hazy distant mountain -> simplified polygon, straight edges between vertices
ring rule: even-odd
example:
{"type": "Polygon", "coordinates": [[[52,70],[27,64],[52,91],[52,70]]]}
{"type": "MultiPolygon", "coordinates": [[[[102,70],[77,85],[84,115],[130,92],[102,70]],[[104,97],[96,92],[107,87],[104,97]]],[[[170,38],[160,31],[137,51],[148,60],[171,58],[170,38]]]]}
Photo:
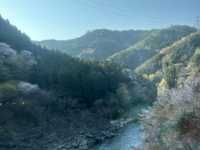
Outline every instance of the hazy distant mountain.
{"type": "Polygon", "coordinates": [[[79,57],[87,59],[91,59],[100,60],[105,59],[115,53],[127,48],[137,42],[143,39],[148,32],[147,31],[137,30],[119,31],[115,31],[103,29],[98,29],[100,30],[96,30],[89,32],[82,36],[78,38],[70,40],[47,40],[36,42],[38,44],[42,46],[46,47],[50,49],[56,49],[65,52],[70,55],[79,57]]]}
{"type": "Polygon", "coordinates": [[[153,56],[157,54],[161,49],[170,45],[181,38],[190,34],[196,31],[196,29],[192,27],[186,26],[173,26],[168,28],[159,30],[154,30],[150,31],[144,39],[138,42],[132,46],[113,55],[108,59],[110,59],[118,63],[120,63],[126,65],[131,68],[134,69],[145,61],[149,59],[153,56]]]}

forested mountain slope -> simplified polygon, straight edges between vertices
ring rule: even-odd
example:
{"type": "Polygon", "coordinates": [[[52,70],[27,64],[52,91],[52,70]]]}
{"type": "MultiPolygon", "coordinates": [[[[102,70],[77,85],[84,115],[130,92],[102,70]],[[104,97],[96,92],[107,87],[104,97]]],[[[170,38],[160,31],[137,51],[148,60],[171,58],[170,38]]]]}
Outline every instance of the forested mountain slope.
{"type": "Polygon", "coordinates": [[[154,57],[136,70],[148,78],[157,82],[158,92],[158,101],[154,103],[153,107],[146,111],[141,115],[145,133],[146,140],[144,146],[146,150],[156,149],[160,150],[167,149],[181,149],[200,150],[200,127],[200,116],[199,118],[200,110],[200,97],[199,93],[200,89],[200,80],[199,76],[200,70],[200,32],[196,32],[189,35],[176,42],[170,46],[161,50],[159,54],[154,57]]]}
{"type": "Polygon", "coordinates": [[[114,55],[109,58],[115,62],[125,65],[132,69],[134,69],[145,61],[149,59],[158,53],[161,49],[171,45],[171,44],[185,36],[186,36],[196,31],[196,29],[188,26],[174,26],[164,29],[157,30],[153,30],[142,40],[138,42],[132,46],[127,49],[126,49],[114,54],[114,55]]]}
{"type": "Polygon", "coordinates": [[[19,31],[16,27],[12,26],[9,22],[4,20],[5,19],[0,18],[0,25],[1,59],[1,75],[0,80],[3,84],[3,82],[14,80],[15,81],[23,81],[32,83],[37,85],[43,89],[50,91],[57,96],[62,97],[69,98],[73,98],[90,106],[95,100],[99,99],[104,98],[110,94],[107,93],[115,93],[120,84],[129,82],[129,77],[125,75],[122,71],[121,67],[109,62],[102,63],[96,62],[84,61],[71,57],[66,54],[60,52],[50,51],[46,49],[36,45],[24,34],[19,31]],[[29,66],[29,59],[34,61],[29,66]]]}
{"type": "Polygon", "coordinates": [[[200,33],[194,28],[187,26],[172,26],[165,29],[146,31],[123,31],[97,30],[90,32],[79,38],[68,41],[46,41],[46,46],[42,47],[36,44],[25,34],[20,31],[8,21],[0,17],[0,149],[6,150],[10,149],[17,150],[24,150],[28,149],[32,150],[55,149],[86,150],[101,142],[107,138],[113,137],[119,128],[128,122],[126,117],[131,114],[131,120],[138,119],[138,113],[148,106],[152,106],[148,111],[144,111],[141,115],[146,135],[145,146],[146,150],[156,149],[160,150],[172,148],[175,146],[183,148],[188,141],[194,143],[188,143],[193,147],[199,147],[199,106],[196,105],[199,100],[199,96],[200,46],[200,33]],[[49,50],[46,47],[58,48],[61,50],[49,50]],[[174,143],[174,141],[179,141],[179,143],[174,143]]]}
{"type": "Polygon", "coordinates": [[[155,100],[156,92],[154,85],[150,82],[140,77],[131,74],[130,70],[124,69],[119,65],[109,62],[86,61],[71,57],[64,53],[49,50],[41,47],[34,44],[27,35],[21,32],[7,21],[0,17],[0,149],[4,149],[23,150],[27,149],[36,150],[49,149],[53,147],[58,148],[62,142],[66,145],[62,146],[71,150],[88,148],[96,144],[99,140],[107,138],[112,136],[118,127],[111,124],[109,120],[120,118],[130,107],[146,104],[150,104],[155,100]],[[153,90],[149,93],[148,86],[153,90]]]}
{"type": "Polygon", "coordinates": [[[159,78],[165,75],[166,74],[173,74],[174,72],[173,78],[172,76],[168,77],[172,80],[181,73],[184,74],[186,75],[186,72],[182,73],[182,69],[186,67],[189,72],[194,72],[198,73],[199,59],[200,38],[200,34],[198,31],[187,36],[182,38],[182,39],[177,41],[170,46],[163,49],[156,55],[149,60],[148,60],[143,64],[136,69],[136,72],[140,74],[146,75],[146,77],[155,78],[153,79],[159,78]]]}
{"type": "Polygon", "coordinates": [[[110,56],[116,52],[118,52],[123,49],[127,48],[131,45],[137,42],[142,39],[146,35],[147,31],[137,30],[118,31],[114,31],[105,29],[101,29],[97,30],[91,31],[80,37],[75,39],[69,40],[48,40],[37,42],[36,43],[42,46],[46,47],[50,49],[56,49],[60,51],[64,52],[70,55],[75,56],[86,59],[102,60],[105,59],[110,56]]]}

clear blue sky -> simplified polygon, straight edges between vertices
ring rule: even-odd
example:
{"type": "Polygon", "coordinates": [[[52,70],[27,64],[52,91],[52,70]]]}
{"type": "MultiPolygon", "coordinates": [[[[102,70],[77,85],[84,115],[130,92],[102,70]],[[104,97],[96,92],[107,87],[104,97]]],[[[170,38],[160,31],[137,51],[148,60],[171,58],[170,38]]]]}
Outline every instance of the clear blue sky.
{"type": "Polygon", "coordinates": [[[125,29],[139,29],[160,28],[172,25],[173,24],[184,24],[193,25],[195,21],[195,17],[200,16],[200,0],[0,0],[0,13],[3,17],[8,19],[21,30],[29,35],[33,40],[52,39],[67,39],[77,37],[85,33],[86,31],[96,29],[103,28],[124,30],[125,29]]]}

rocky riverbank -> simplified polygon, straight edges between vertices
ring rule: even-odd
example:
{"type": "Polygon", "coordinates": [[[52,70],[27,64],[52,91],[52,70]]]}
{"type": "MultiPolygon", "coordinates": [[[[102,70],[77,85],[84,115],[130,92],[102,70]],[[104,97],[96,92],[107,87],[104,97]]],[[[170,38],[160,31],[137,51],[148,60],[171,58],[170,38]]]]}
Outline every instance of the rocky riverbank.
{"type": "Polygon", "coordinates": [[[65,113],[68,115],[56,114],[49,117],[46,122],[41,122],[37,125],[33,124],[29,122],[25,122],[16,120],[11,121],[8,123],[0,127],[0,132],[3,133],[0,137],[0,150],[10,150],[8,149],[16,150],[87,150],[105,141],[106,140],[116,136],[120,128],[121,128],[126,124],[132,120],[125,120],[112,121],[97,113],[87,110],[71,110],[65,113]]]}
{"type": "Polygon", "coordinates": [[[128,124],[120,130],[118,135],[111,139],[107,140],[103,143],[95,147],[93,150],[95,149],[96,150],[140,150],[138,149],[142,148],[143,138],[143,132],[140,124],[132,122],[128,124]]]}

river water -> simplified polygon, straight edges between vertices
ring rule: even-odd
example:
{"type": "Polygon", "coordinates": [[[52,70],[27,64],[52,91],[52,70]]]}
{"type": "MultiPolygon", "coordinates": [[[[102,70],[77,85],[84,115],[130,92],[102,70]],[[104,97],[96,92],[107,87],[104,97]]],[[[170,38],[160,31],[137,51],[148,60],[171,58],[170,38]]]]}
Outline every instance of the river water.
{"type": "Polygon", "coordinates": [[[125,128],[120,131],[119,135],[111,139],[100,145],[95,149],[97,150],[134,150],[135,147],[140,147],[142,145],[143,133],[140,125],[138,124],[132,123],[128,125],[125,128]]]}

